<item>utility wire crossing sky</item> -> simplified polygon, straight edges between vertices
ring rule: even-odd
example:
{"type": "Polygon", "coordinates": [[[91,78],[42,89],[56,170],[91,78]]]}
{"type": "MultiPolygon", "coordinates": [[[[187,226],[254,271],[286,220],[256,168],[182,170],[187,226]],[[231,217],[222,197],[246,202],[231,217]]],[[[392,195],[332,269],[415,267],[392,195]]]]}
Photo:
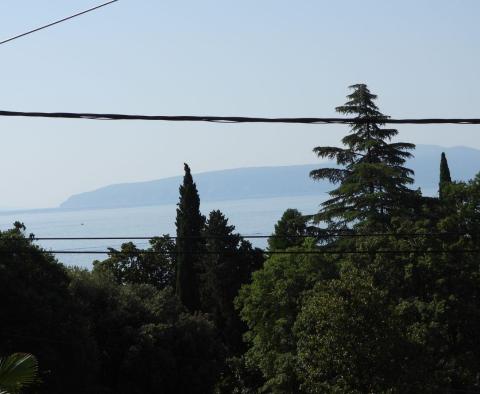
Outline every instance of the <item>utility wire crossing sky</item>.
{"type": "Polygon", "coordinates": [[[15,40],[26,36],[31,34],[53,26],[74,18],[85,14],[119,1],[120,0],[113,0],[106,3],[100,5],[81,12],[62,19],[34,29],[26,32],[4,40],[0,41],[0,45],[2,45],[15,40]]]}
{"type": "MultiPolygon", "coordinates": [[[[336,2],[275,0],[206,1],[190,0],[125,0],[1,46],[3,79],[0,109],[47,112],[126,114],[227,114],[233,117],[244,115],[261,118],[284,117],[336,117],[335,108],[345,102],[349,84],[364,83],[378,96],[377,104],[381,112],[399,119],[442,118],[476,119],[480,100],[480,53],[478,49],[480,2],[476,0],[407,0],[399,2],[374,0],[336,2]]],[[[182,174],[183,163],[187,162],[195,173],[241,167],[290,165],[319,163],[312,150],[316,146],[337,146],[348,131],[348,125],[334,124],[325,133],[307,125],[277,123],[209,124],[186,122],[77,122],[72,119],[18,118],[3,116],[0,120],[0,131],[3,137],[0,158],[2,188],[1,209],[55,207],[72,195],[112,184],[153,180],[182,174]]],[[[37,0],[0,2],[0,37],[7,38],[72,14],[72,4],[81,4],[84,9],[97,7],[101,0],[48,0],[48,6],[37,0]]],[[[403,124],[399,129],[398,141],[446,146],[464,146],[480,149],[479,125],[434,124],[403,124]]]]}
{"type": "Polygon", "coordinates": [[[285,117],[275,118],[236,116],[196,116],[142,115],[114,114],[77,113],[55,112],[51,113],[39,112],[0,111],[0,116],[11,117],[24,117],[39,118],[74,119],[103,120],[135,120],[158,121],[183,122],[246,123],[278,123],[301,124],[347,124],[370,123],[393,124],[480,124],[480,118],[470,118],[466,119],[458,118],[431,118],[409,119],[395,119],[387,117],[339,118],[333,118],[311,117],[305,118],[301,117],[291,118],[285,117]]]}
{"type": "MultiPolygon", "coordinates": [[[[310,238],[319,238],[317,239],[332,237],[390,237],[405,238],[428,237],[464,236],[471,237],[480,235],[469,232],[440,232],[418,233],[362,233],[351,231],[334,231],[321,229],[318,234],[306,235],[289,235],[287,236],[275,235],[274,238],[280,239],[284,238],[289,239],[295,238],[299,239],[310,238]]],[[[114,236],[106,236],[102,237],[32,237],[31,240],[38,241],[54,240],[58,241],[97,240],[150,240],[159,236],[150,236],[148,237],[142,236],[122,237],[114,236]]],[[[272,235],[248,235],[239,234],[242,238],[249,239],[267,239],[272,237],[272,235]]],[[[228,237],[216,236],[202,236],[195,237],[181,237],[181,239],[228,239],[228,237]]],[[[18,241],[18,238],[3,238],[4,241],[18,241]]],[[[169,239],[175,240],[180,238],[175,236],[168,236],[169,239]]]]}
{"type": "MultiPolygon", "coordinates": [[[[441,254],[445,253],[452,254],[463,254],[461,253],[471,254],[480,253],[480,249],[440,249],[436,250],[426,249],[413,249],[409,250],[317,250],[295,251],[286,251],[282,250],[266,251],[265,254],[272,255],[320,255],[343,254],[360,254],[364,255],[377,254],[441,254]]],[[[171,254],[175,255],[180,253],[178,251],[166,252],[162,252],[143,250],[124,252],[116,250],[106,250],[102,251],[96,250],[81,250],[52,250],[48,251],[43,249],[39,252],[47,254],[83,254],[102,255],[109,254],[113,255],[118,254],[127,254],[138,255],[142,254],[151,255],[166,255],[171,254]]],[[[223,250],[218,252],[214,251],[202,252],[198,252],[199,255],[214,255],[220,253],[227,253],[223,250]]],[[[2,251],[5,253],[10,253],[17,249],[9,249],[2,251]]]]}

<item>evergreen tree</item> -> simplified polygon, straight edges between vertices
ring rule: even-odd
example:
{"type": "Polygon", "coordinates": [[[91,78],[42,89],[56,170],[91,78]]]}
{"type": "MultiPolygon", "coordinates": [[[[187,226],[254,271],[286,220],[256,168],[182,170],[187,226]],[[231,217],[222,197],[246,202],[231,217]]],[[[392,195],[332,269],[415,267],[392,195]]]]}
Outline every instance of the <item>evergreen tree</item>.
{"type": "Polygon", "coordinates": [[[240,319],[234,307],[234,299],[242,285],[250,282],[252,272],[261,267],[263,260],[263,254],[261,250],[253,248],[251,244],[243,239],[239,234],[234,233],[235,227],[228,224],[228,220],[221,211],[215,210],[210,213],[204,229],[204,234],[206,242],[206,253],[203,258],[201,270],[200,292],[202,304],[202,311],[210,314],[216,326],[223,335],[223,339],[231,354],[238,354],[243,348],[242,334],[246,331],[246,326],[240,319]]]}
{"type": "Polygon", "coordinates": [[[176,293],[183,305],[191,311],[198,310],[199,306],[198,271],[199,260],[201,259],[201,254],[204,249],[204,242],[200,235],[206,219],[200,214],[200,200],[196,185],[193,180],[189,166],[184,164],[185,173],[183,183],[180,187],[180,200],[178,204],[176,221],[177,235],[177,255],[176,278],[176,293]]]}
{"type": "Polygon", "coordinates": [[[270,250],[277,250],[286,249],[290,247],[299,246],[304,242],[303,236],[307,235],[307,227],[306,223],[307,219],[303,216],[301,212],[296,209],[287,209],[275,226],[275,230],[271,237],[268,240],[268,245],[270,250]]]}
{"type": "Polygon", "coordinates": [[[352,125],[350,134],[341,139],[346,148],[328,147],[317,147],[313,150],[320,158],[336,159],[339,168],[324,168],[311,171],[310,176],[316,180],[326,179],[339,186],[330,192],[331,198],[323,203],[323,208],[317,218],[320,221],[326,221],[331,228],[344,228],[350,224],[368,223],[384,227],[393,213],[403,212],[415,194],[407,185],[412,184],[413,171],[403,166],[406,159],[413,156],[407,151],[416,148],[413,144],[389,141],[399,132],[395,129],[382,128],[387,117],[380,112],[374,102],[377,96],[371,93],[365,84],[350,85],[354,92],[348,96],[349,101],[345,105],[336,108],[337,112],[349,115],[356,115],[356,122],[352,125]]]}
{"type": "Polygon", "coordinates": [[[443,199],[444,189],[445,185],[450,184],[452,181],[449,168],[448,163],[446,156],[444,152],[443,151],[441,155],[440,167],[440,171],[439,192],[439,196],[441,200],[443,199]]]}

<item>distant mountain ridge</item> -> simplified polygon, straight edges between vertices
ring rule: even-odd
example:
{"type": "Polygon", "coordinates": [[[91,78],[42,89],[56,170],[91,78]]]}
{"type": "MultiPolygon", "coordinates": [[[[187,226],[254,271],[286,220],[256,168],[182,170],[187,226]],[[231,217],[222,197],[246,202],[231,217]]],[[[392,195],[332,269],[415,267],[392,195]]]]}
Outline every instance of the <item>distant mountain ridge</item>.
{"type": "MultiPolygon", "coordinates": [[[[332,189],[332,185],[325,181],[315,182],[309,178],[309,173],[312,169],[331,166],[331,163],[314,164],[272,167],[259,167],[243,168],[206,172],[197,174],[193,173],[194,179],[197,184],[202,201],[240,200],[238,199],[280,197],[322,194],[332,189]]],[[[130,207],[169,204],[176,203],[178,199],[178,188],[182,180],[182,176],[177,176],[152,181],[109,185],[93,191],[73,195],[60,205],[60,209],[92,209],[130,207]]],[[[438,182],[440,157],[441,151],[446,153],[453,179],[458,180],[469,180],[480,170],[480,150],[464,147],[447,148],[430,145],[418,145],[414,152],[415,157],[406,164],[415,171],[415,187],[421,187],[425,194],[430,195],[436,193],[438,182]]]]}

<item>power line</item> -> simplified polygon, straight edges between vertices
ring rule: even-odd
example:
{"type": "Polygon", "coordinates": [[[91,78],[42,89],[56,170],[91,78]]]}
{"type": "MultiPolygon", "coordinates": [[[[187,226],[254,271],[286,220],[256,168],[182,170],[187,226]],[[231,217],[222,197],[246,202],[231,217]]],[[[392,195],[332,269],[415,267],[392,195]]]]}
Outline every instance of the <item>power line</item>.
{"type": "Polygon", "coordinates": [[[56,21],[35,29],[29,31],[10,38],[2,41],[0,41],[0,45],[4,44],[17,39],[23,37],[55,25],[82,15],[98,9],[118,1],[120,0],[113,0],[108,2],[78,13],[67,17],[60,20],[56,21]]]}
{"type": "MultiPolygon", "coordinates": [[[[282,239],[299,239],[316,238],[318,239],[332,237],[385,237],[412,238],[419,237],[433,237],[456,236],[479,236],[479,234],[468,232],[434,232],[412,233],[367,233],[340,231],[328,231],[328,230],[317,234],[305,235],[248,235],[236,234],[232,235],[245,239],[267,239],[271,238],[282,239]]],[[[163,237],[155,236],[105,236],[101,237],[41,237],[25,238],[26,240],[39,241],[69,241],[92,240],[150,240],[163,237]]],[[[230,239],[230,236],[208,236],[202,235],[200,236],[186,236],[182,237],[170,236],[165,237],[172,240],[185,239],[230,239]]],[[[0,241],[18,241],[23,238],[6,238],[0,238],[0,241]]]]}
{"type": "Polygon", "coordinates": [[[471,125],[480,124],[480,118],[417,118],[395,119],[384,117],[347,118],[315,117],[259,117],[237,116],[208,116],[144,115],[120,114],[83,113],[63,112],[31,112],[9,111],[0,111],[0,116],[9,117],[57,118],[58,119],[78,119],[101,120],[133,120],[156,121],[181,122],[201,122],[224,123],[276,123],[299,124],[359,124],[370,123],[393,124],[458,124],[471,125]]]}
{"type": "MultiPolygon", "coordinates": [[[[434,250],[420,249],[418,250],[315,250],[295,251],[283,250],[263,251],[267,255],[329,255],[334,254],[338,255],[347,254],[362,254],[366,255],[371,254],[441,254],[445,253],[454,254],[469,254],[480,253],[480,249],[458,249],[450,250],[440,249],[434,250]]],[[[56,254],[61,255],[65,254],[94,255],[144,255],[175,255],[182,254],[182,252],[174,251],[169,252],[165,251],[161,252],[157,251],[141,250],[124,252],[117,250],[47,250],[40,250],[36,252],[48,254],[56,254]]],[[[214,255],[230,252],[222,250],[220,251],[207,251],[190,253],[196,255],[214,255]]],[[[12,253],[16,250],[2,250],[0,254],[5,253],[12,253]]]]}

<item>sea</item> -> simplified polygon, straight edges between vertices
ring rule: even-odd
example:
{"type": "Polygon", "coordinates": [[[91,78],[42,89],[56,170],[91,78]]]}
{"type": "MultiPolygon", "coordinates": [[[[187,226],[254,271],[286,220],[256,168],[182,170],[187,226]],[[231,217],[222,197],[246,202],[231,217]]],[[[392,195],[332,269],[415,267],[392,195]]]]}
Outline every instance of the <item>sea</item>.
{"type": "MultiPolygon", "coordinates": [[[[32,234],[39,238],[72,237],[125,237],[125,240],[52,240],[35,241],[47,251],[104,251],[110,247],[119,249],[123,242],[129,242],[128,237],[152,237],[166,234],[175,235],[176,204],[165,205],[124,208],[100,209],[67,211],[63,210],[30,211],[13,213],[5,212],[0,214],[0,230],[4,231],[12,227],[14,221],[21,221],[26,227],[26,234],[32,234]]],[[[229,224],[235,226],[235,231],[243,235],[269,235],[273,232],[275,223],[279,220],[286,209],[295,208],[304,214],[312,214],[319,210],[321,202],[325,200],[325,193],[318,196],[300,196],[206,202],[201,204],[201,212],[206,215],[213,210],[221,210],[229,220],[229,224]]],[[[91,268],[94,260],[102,260],[108,256],[100,254],[57,254],[56,258],[65,265],[91,268]]],[[[266,247],[266,239],[250,239],[254,246],[266,247]]],[[[140,248],[148,247],[148,240],[132,241],[140,248]]]]}

